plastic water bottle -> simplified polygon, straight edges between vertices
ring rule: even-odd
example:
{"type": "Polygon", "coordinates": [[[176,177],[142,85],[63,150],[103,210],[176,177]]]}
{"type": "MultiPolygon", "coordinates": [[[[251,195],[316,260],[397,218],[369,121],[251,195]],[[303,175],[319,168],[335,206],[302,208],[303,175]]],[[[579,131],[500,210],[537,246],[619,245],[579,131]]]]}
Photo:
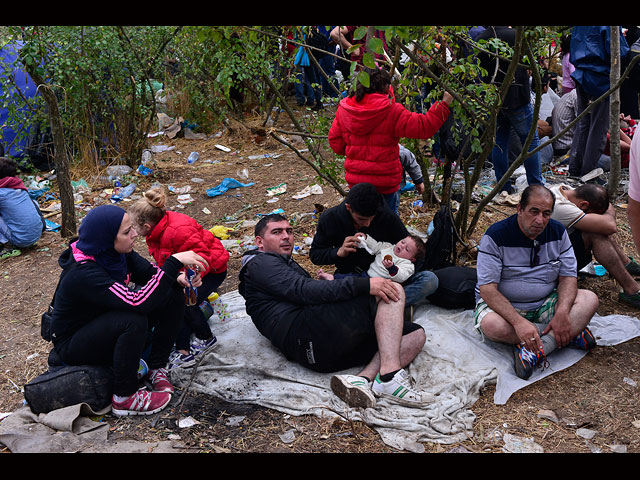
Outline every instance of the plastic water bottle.
{"type": "Polygon", "coordinates": [[[119,196],[122,198],[126,198],[130,196],[135,190],[136,188],[136,184],[134,183],[130,183],[130,184],[123,188],[119,190],[119,196]]]}
{"type": "Polygon", "coordinates": [[[199,158],[199,154],[196,152],[191,152],[187,160],[188,165],[189,164],[192,164],[196,162],[199,158]]]}
{"type": "Polygon", "coordinates": [[[213,292],[208,298],[208,300],[211,305],[213,309],[213,313],[217,315],[219,319],[223,322],[229,318],[229,315],[227,311],[226,306],[223,301],[219,297],[218,292],[213,292]]]}

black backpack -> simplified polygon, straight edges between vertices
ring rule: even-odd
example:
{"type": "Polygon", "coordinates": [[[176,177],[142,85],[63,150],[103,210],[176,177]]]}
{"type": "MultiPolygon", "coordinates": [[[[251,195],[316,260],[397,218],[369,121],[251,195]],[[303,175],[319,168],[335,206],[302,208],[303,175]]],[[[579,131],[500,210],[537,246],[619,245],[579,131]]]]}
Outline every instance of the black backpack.
{"type": "Polygon", "coordinates": [[[437,276],[439,281],[437,291],[427,298],[432,304],[449,309],[456,309],[458,308],[471,309],[475,308],[475,290],[477,282],[477,273],[475,268],[460,266],[451,266],[432,272],[437,276]]]}
{"type": "Polygon", "coordinates": [[[433,231],[427,240],[425,257],[422,266],[421,270],[436,270],[455,265],[457,259],[455,226],[453,223],[451,212],[448,206],[442,206],[439,211],[435,214],[433,221],[434,227],[433,231]]]}

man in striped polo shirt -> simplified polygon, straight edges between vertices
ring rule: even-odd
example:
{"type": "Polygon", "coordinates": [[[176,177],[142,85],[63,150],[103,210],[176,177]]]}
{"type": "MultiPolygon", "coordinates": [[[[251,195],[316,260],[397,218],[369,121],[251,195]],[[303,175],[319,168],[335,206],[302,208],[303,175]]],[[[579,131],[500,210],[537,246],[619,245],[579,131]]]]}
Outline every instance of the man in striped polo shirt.
{"type": "Polygon", "coordinates": [[[528,379],[536,366],[541,365],[553,350],[567,346],[590,349],[597,343],[587,326],[599,306],[598,298],[593,292],[577,288],[577,274],[576,261],[570,240],[563,225],[551,218],[555,202],[553,194],[543,185],[531,185],[523,191],[516,214],[491,226],[481,239],[477,261],[478,281],[476,291],[475,327],[485,336],[494,341],[513,345],[515,371],[520,378],[528,379]]]}

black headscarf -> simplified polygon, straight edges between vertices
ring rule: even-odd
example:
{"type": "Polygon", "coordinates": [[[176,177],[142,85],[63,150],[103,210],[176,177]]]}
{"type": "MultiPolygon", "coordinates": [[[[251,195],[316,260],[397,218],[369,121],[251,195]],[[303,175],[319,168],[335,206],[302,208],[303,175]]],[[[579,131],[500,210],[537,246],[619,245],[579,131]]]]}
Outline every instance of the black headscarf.
{"type": "Polygon", "coordinates": [[[126,210],[114,205],[101,205],[91,210],[85,217],[79,229],[79,236],[76,247],[86,255],[92,256],[98,264],[102,267],[117,281],[124,282],[127,276],[127,265],[125,255],[117,252],[113,247],[126,210]]]}

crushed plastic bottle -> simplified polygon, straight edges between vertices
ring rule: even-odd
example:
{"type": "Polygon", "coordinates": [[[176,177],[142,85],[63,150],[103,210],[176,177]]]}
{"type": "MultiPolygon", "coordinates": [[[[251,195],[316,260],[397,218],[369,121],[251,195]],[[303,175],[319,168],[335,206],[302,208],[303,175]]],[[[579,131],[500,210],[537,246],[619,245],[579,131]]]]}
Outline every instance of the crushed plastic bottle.
{"type": "Polygon", "coordinates": [[[189,156],[188,157],[187,162],[188,164],[192,164],[196,162],[199,158],[199,156],[198,152],[191,152],[189,156]]]}

